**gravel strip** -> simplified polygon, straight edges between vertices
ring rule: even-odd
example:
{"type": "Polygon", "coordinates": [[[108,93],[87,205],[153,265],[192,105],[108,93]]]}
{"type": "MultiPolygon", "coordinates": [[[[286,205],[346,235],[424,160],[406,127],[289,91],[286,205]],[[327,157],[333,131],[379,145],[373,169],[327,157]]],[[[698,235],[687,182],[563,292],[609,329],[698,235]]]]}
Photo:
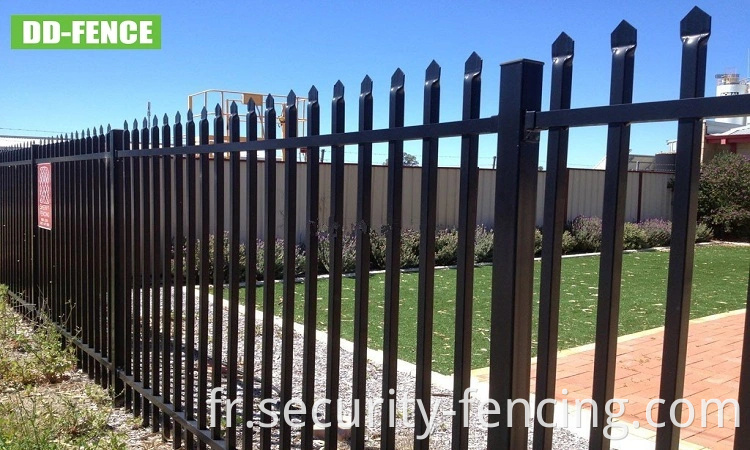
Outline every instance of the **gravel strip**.
{"type": "MultiPolygon", "coordinates": [[[[409,373],[399,372],[396,406],[396,430],[397,448],[412,448],[414,408],[413,404],[406,405],[407,398],[413,397],[415,390],[415,377],[409,373]]],[[[353,378],[353,354],[343,348],[340,353],[340,365],[339,374],[341,382],[339,396],[342,401],[342,417],[349,418],[351,414],[352,395],[351,382],[353,378]]],[[[263,323],[256,316],[255,326],[256,330],[253,390],[254,400],[253,423],[260,422],[259,405],[261,393],[261,372],[263,323]]],[[[429,445],[433,449],[449,449],[452,436],[452,415],[436,414],[429,445]]],[[[478,399],[471,399],[469,406],[470,416],[469,449],[487,448],[487,431],[480,424],[478,399]]],[[[326,384],[327,350],[326,343],[316,340],[315,399],[326,399],[326,384]]],[[[282,362],[281,353],[281,328],[278,317],[273,329],[274,338],[273,361],[273,399],[278,401],[282,362]]],[[[294,354],[299,356],[292,360],[293,384],[293,397],[301,397],[302,373],[303,335],[294,331],[294,354]]],[[[382,365],[369,361],[367,368],[366,394],[368,399],[380,399],[382,388],[382,365]]],[[[368,414],[372,409],[372,419],[367,419],[366,438],[366,448],[380,448],[380,406],[372,406],[368,405],[368,414]]],[[[555,429],[553,445],[554,449],[588,449],[588,442],[563,429],[555,429]]],[[[247,389],[241,375],[244,363],[244,308],[240,305],[238,337],[238,398],[242,397],[247,389]]],[[[432,411],[448,412],[452,410],[452,390],[432,385],[432,411]]],[[[222,339],[222,386],[227,387],[226,369],[228,360],[228,306],[224,303],[221,329],[222,339]]],[[[209,354],[208,381],[212,380],[211,361],[212,337],[216,332],[213,322],[213,296],[209,296],[208,320],[209,324],[209,354]]],[[[198,347],[198,341],[193,352],[182,350],[183,363],[188,361],[187,356],[189,352],[196,370],[194,383],[197,387],[198,347]]],[[[300,429],[292,428],[293,447],[299,448],[301,437],[300,429]]],[[[254,448],[260,448],[259,435],[260,427],[254,425],[254,448]]],[[[277,448],[279,428],[273,428],[272,433],[273,448],[277,448]]],[[[343,449],[350,448],[345,438],[338,446],[343,449]]],[[[282,309],[278,301],[274,313],[278,316],[282,309]]],[[[238,427],[238,443],[241,442],[242,427],[238,427]]],[[[319,419],[323,422],[323,406],[318,412],[319,419]]],[[[323,448],[323,441],[316,441],[316,448],[323,448]]],[[[196,319],[196,340],[198,335],[198,316],[196,319]]],[[[339,437],[347,435],[343,426],[339,437]]],[[[238,403],[237,413],[242,415],[241,407],[238,403]]],[[[186,324],[183,318],[183,337],[186,324]]],[[[197,389],[194,394],[197,403],[198,394],[197,389]]],[[[226,412],[224,407],[221,412],[224,418],[226,412]]],[[[172,387],[174,393],[174,380],[170,380],[172,387]]],[[[183,384],[183,403],[184,399],[184,379],[183,384]]]]}

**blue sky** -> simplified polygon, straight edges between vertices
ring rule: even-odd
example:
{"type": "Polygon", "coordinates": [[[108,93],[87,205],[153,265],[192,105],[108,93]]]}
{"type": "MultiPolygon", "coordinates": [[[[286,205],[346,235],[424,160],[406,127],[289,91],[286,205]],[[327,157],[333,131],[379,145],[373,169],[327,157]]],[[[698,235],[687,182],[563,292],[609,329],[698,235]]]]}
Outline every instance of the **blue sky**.
{"type": "MultiPolygon", "coordinates": [[[[406,73],[406,124],[421,124],[423,72],[433,58],[442,66],[442,120],[460,119],[463,63],[473,50],[483,58],[482,117],[498,113],[499,64],[520,57],[545,61],[543,110],[548,108],[550,45],[562,30],[576,40],[572,107],[597,106],[608,102],[610,69],[610,33],[623,18],[638,29],[634,95],[634,102],[677,98],[679,86],[680,54],[679,21],[696,4],[713,17],[713,31],[709,43],[706,95],[715,95],[714,75],[732,68],[747,77],[750,42],[750,8],[738,1],[579,1],[557,2],[539,1],[321,2],[192,1],[166,2],[132,0],[127,2],[19,0],[4,0],[0,7],[0,135],[45,135],[33,130],[68,131],[111,123],[115,127],[145,116],[148,100],[158,117],[186,110],[188,94],[211,88],[268,93],[305,95],[313,83],[321,91],[322,130],[330,130],[330,100],[334,83],[339,79],[346,85],[347,130],[356,130],[359,83],[367,73],[374,80],[375,128],[387,126],[389,78],[397,67],[406,73]],[[162,50],[10,50],[10,14],[43,14],[162,14],[162,50]]],[[[599,127],[571,131],[569,165],[590,168],[605,155],[606,129],[599,127]]],[[[676,124],[633,125],[631,144],[633,153],[652,154],[666,149],[666,140],[675,138],[676,124]]],[[[441,146],[441,165],[459,165],[457,140],[446,140],[441,146]]],[[[481,139],[480,166],[490,167],[496,144],[494,136],[481,139]]],[[[386,158],[386,148],[377,145],[373,159],[376,164],[386,158]]],[[[540,162],[545,160],[546,140],[543,135],[540,162]]],[[[420,146],[410,145],[406,151],[421,154],[420,146]]],[[[356,148],[348,149],[348,159],[356,158],[356,148]]]]}

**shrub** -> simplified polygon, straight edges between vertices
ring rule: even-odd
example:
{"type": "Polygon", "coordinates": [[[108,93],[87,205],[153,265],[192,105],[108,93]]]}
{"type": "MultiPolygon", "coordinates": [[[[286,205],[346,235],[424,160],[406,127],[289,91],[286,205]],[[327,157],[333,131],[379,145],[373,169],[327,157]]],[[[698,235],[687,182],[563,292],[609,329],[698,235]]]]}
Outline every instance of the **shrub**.
{"type": "MultiPolygon", "coordinates": [[[[215,260],[216,238],[213,234],[209,236],[208,244],[209,248],[208,274],[209,278],[209,283],[213,285],[215,278],[215,260]]],[[[224,283],[228,281],[229,271],[229,233],[225,232],[223,238],[222,246],[223,256],[223,266],[222,270],[224,283]]],[[[245,244],[240,244],[239,251],[240,282],[245,282],[246,254],[246,248],[245,244]]],[[[194,276],[198,279],[200,272],[201,244],[200,240],[196,240],[194,276]]],[[[183,248],[183,257],[187,256],[187,240],[182,242],[183,248]]],[[[183,272],[186,276],[188,268],[185,267],[183,272]]],[[[172,265],[173,269],[175,265],[173,259],[172,265]]]]}
{"type": "Polygon", "coordinates": [[[696,236],[696,242],[706,242],[711,241],[714,237],[713,233],[710,227],[703,223],[698,223],[696,227],[695,238],[696,236]]]}
{"type": "Polygon", "coordinates": [[[435,250],[435,264],[439,266],[445,266],[456,265],[457,259],[458,233],[456,229],[443,229],[437,231],[436,235],[435,250]]]}
{"type": "Polygon", "coordinates": [[[371,230],[370,234],[371,244],[371,256],[370,258],[371,270],[381,270],[385,269],[386,255],[386,239],[385,235],[374,230],[371,230]]]}
{"type": "Polygon", "coordinates": [[[541,231],[537,228],[536,230],[535,228],[534,239],[534,252],[535,256],[539,256],[541,255],[542,247],[542,235],[541,231]]]}
{"type": "Polygon", "coordinates": [[[576,244],[576,240],[568,230],[564,230],[562,236],[562,254],[569,254],[574,252],[576,244]]]}
{"type": "MultiPolygon", "coordinates": [[[[352,231],[343,233],[342,240],[342,267],[343,273],[354,273],[356,266],[356,236],[353,230],[352,231]]],[[[330,257],[331,253],[330,242],[330,234],[327,232],[319,232],[319,260],[324,272],[329,273],[331,269],[330,264],[330,257]]]]}
{"type": "MultiPolygon", "coordinates": [[[[276,238],[274,250],[274,267],[273,271],[275,279],[282,279],[284,266],[284,241],[276,238]]],[[[259,280],[264,280],[265,274],[265,241],[257,239],[257,274],[259,280]]],[[[304,274],[305,262],[305,254],[300,246],[295,246],[295,276],[299,276],[304,274]]],[[[244,265],[242,269],[244,272],[244,265]]]]}
{"type": "Polygon", "coordinates": [[[475,262],[478,263],[491,262],[493,257],[494,235],[493,231],[480,225],[476,228],[475,237],[475,262]]]}
{"type": "Polygon", "coordinates": [[[570,229],[571,234],[575,241],[574,251],[586,253],[591,252],[599,252],[601,245],[602,226],[600,218],[579,216],[571,222],[570,229]]]}
{"type": "Polygon", "coordinates": [[[643,229],[642,229],[636,224],[627,222],[624,224],[623,241],[623,248],[626,250],[635,250],[645,248],[647,245],[647,236],[643,229]]]}
{"type": "Polygon", "coordinates": [[[671,239],[671,222],[663,219],[649,219],[638,224],[638,226],[645,234],[645,247],[648,248],[664,246],[668,246],[671,239]]]}
{"type": "Polygon", "coordinates": [[[419,266],[419,252],[420,234],[418,230],[407,229],[402,230],[401,243],[401,268],[411,268],[419,266]]]}
{"type": "Polygon", "coordinates": [[[723,238],[736,238],[745,240],[750,239],[750,157],[729,153],[720,153],[702,167],[699,189],[698,212],[699,220],[711,226],[717,235],[723,238]]]}

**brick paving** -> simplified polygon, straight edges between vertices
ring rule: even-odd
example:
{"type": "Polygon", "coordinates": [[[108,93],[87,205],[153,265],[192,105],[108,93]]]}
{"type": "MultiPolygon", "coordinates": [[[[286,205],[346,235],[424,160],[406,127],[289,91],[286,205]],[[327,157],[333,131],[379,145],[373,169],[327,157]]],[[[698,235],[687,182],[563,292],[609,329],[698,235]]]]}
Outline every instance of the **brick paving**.
{"type": "MultiPolygon", "coordinates": [[[[725,408],[724,427],[718,427],[718,414],[716,405],[707,408],[706,427],[701,427],[702,413],[701,400],[706,399],[736,399],[738,391],[745,316],[743,310],[690,321],[684,397],[695,406],[695,419],[692,425],[681,430],[683,444],[693,444],[691,448],[731,449],[733,445],[734,427],[734,408],[730,405],[725,408]]],[[[642,430],[656,431],[646,421],[647,404],[652,399],[658,398],[663,342],[663,329],[656,329],[622,337],[618,341],[615,397],[629,400],[622,420],[631,424],[637,421],[642,430]]],[[[577,399],[591,398],[594,353],[593,344],[561,352],[558,357],[557,386],[557,400],[567,399],[570,405],[577,399]],[[562,394],[563,389],[569,390],[567,395],[562,394]]],[[[486,373],[480,370],[473,373],[478,382],[486,381],[486,373]]],[[[536,363],[532,367],[531,389],[535,388],[536,363]]],[[[658,408],[654,407],[652,420],[657,421],[658,408]]],[[[683,407],[683,421],[687,420],[687,407],[683,407]]]]}

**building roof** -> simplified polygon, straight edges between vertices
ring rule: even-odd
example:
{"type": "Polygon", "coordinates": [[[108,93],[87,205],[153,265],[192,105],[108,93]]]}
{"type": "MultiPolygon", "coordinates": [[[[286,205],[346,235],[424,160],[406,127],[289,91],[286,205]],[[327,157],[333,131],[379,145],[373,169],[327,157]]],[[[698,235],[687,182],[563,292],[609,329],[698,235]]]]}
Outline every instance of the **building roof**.
{"type": "Polygon", "coordinates": [[[722,135],[726,136],[731,135],[741,135],[750,134],[750,125],[744,125],[746,126],[741,126],[733,128],[722,133],[718,133],[714,135],[722,135]]]}
{"type": "MultiPolygon", "coordinates": [[[[651,170],[651,166],[654,164],[655,156],[653,155],[648,155],[628,154],[628,170],[651,170]]],[[[603,170],[606,168],[606,155],[598,164],[594,166],[594,169],[603,170]]]]}
{"type": "Polygon", "coordinates": [[[750,142],[750,125],[745,125],[736,127],[720,133],[706,135],[706,142],[716,144],[726,145],[740,143],[750,142]]]}

